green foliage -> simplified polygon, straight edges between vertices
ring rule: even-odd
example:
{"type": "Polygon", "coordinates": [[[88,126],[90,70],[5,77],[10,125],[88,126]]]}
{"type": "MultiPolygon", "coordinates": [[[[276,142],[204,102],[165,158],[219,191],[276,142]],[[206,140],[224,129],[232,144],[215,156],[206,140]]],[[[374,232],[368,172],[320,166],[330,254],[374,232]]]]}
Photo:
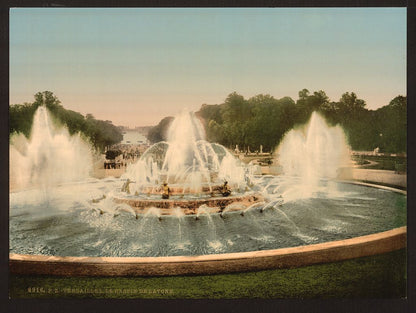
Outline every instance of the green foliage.
{"type": "Polygon", "coordinates": [[[383,107],[378,110],[377,123],[376,127],[379,131],[379,138],[380,144],[379,146],[382,151],[391,152],[406,152],[407,128],[407,122],[406,97],[398,96],[391,101],[388,105],[383,107]]]}
{"type": "Polygon", "coordinates": [[[78,112],[64,109],[59,100],[52,92],[48,91],[40,92],[35,95],[35,101],[31,104],[29,103],[12,105],[9,109],[9,134],[20,132],[29,138],[35,111],[41,105],[45,105],[52,115],[56,123],[66,126],[71,135],[80,132],[98,149],[103,150],[105,146],[111,145],[120,142],[123,137],[119,129],[109,121],[96,120],[91,114],[87,114],[86,118],[78,112]]]}
{"type": "Polygon", "coordinates": [[[324,91],[320,90],[315,92],[311,95],[307,89],[303,89],[303,90],[299,92],[299,98],[296,103],[298,111],[298,115],[294,122],[295,123],[303,124],[306,123],[310,116],[313,111],[318,111],[328,109],[329,105],[329,99],[324,91]]]}
{"type": "Polygon", "coordinates": [[[298,111],[293,100],[291,98],[287,97],[280,99],[276,99],[269,95],[261,95],[263,94],[250,98],[248,101],[252,107],[253,117],[250,121],[247,122],[249,135],[249,145],[252,147],[251,150],[258,150],[261,144],[263,147],[263,151],[272,151],[286,132],[293,126],[291,119],[295,119],[298,115],[298,111]]]}
{"type": "Polygon", "coordinates": [[[271,151],[277,145],[283,134],[293,126],[292,119],[298,122],[298,118],[299,113],[292,98],[286,97],[280,99],[276,99],[269,95],[265,95],[261,94],[246,100],[240,95],[234,92],[228,96],[224,103],[220,105],[203,105],[197,114],[204,119],[208,140],[218,142],[231,148],[238,144],[241,150],[251,148],[251,151],[259,150],[261,144],[263,147],[263,151],[271,151]]]}
{"type": "Polygon", "coordinates": [[[122,154],[122,151],[120,150],[107,150],[106,153],[106,159],[113,160],[118,156],[122,154]]]}
{"type": "Polygon", "coordinates": [[[364,100],[358,99],[355,93],[354,92],[348,93],[350,92],[345,92],[342,96],[339,102],[339,106],[345,110],[347,112],[360,112],[360,110],[364,108],[366,104],[364,100]]]}
{"type": "Polygon", "coordinates": [[[10,135],[15,132],[19,132],[23,133],[27,137],[29,137],[33,120],[34,113],[36,109],[32,104],[26,103],[24,104],[18,104],[10,106],[9,111],[9,131],[10,135]]]}
{"type": "MultiPolygon", "coordinates": [[[[216,141],[232,149],[236,145],[245,150],[250,148],[251,151],[259,151],[262,144],[264,152],[269,151],[270,153],[279,142],[283,136],[294,124],[302,121],[301,111],[290,97],[285,97],[281,99],[276,99],[269,95],[260,94],[247,100],[242,96],[234,92],[228,96],[223,104],[209,107],[204,105],[198,113],[206,120],[206,127],[208,140],[216,141]]],[[[303,96],[307,97],[306,89],[303,96]]]]}
{"type": "Polygon", "coordinates": [[[161,141],[166,141],[167,139],[167,130],[173,120],[173,117],[166,117],[160,121],[158,125],[150,129],[148,133],[147,137],[150,142],[155,143],[161,141]]]}
{"type": "Polygon", "coordinates": [[[84,126],[84,131],[86,135],[90,138],[97,148],[103,150],[105,146],[109,146],[120,142],[123,138],[123,136],[119,129],[115,126],[109,121],[96,120],[92,118],[90,119],[86,119],[84,126]]]}
{"type": "Polygon", "coordinates": [[[364,100],[358,99],[354,93],[347,93],[343,94],[338,103],[332,103],[328,108],[321,111],[328,120],[333,124],[340,124],[346,132],[351,147],[355,150],[372,150],[379,147],[381,152],[394,153],[401,153],[406,151],[407,124],[406,97],[402,96],[395,97],[389,104],[374,111],[366,109],[364,100]]]}
{"type": "MultiPolygon", "coordinates": [[[[264,152],[272,152],[280,142],[285,133],[297,125],[306,124],[314,110],[320,112],[332,126],[338,124],[343,127],[350,145],[354,150],[372,150],[379,146],[381,152],[406,152],[406,97],[400,96],[393,99],[390,104],[375,111],[365,109],[366,104],[364,100],[358,98],[354,92],[347,92],[343,94],[338,102],[331,102],[325,92],[321,90],[311,93],[306,88],[299,92],[299,98],[296,102],[289,97],[277,99],[269,95],[259,94],[247,100],[241,95],[234,92],[229,95],[222,104],[209,105],[204,104],[196,114],[202,119],[207,135],[207,140],[220,143],[233,150],[237,144],[243,150],[257,151],[262,144],[264,152]]],[[[164,119],[149,132],[149,139],[153,142],[166,140],[166,133],[172,117],[164,119]]]]}

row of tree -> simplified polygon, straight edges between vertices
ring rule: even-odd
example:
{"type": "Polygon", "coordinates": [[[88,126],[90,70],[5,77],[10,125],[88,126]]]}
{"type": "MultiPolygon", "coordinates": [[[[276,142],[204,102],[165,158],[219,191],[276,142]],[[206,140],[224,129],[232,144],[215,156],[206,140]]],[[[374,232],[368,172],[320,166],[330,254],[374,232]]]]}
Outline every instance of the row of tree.
{"type": "MultiPolygon", "coordinates": [[[[234,92],[229,95],[222,104],[204,105],[196,113],[204,122],[208,140],[220,143],[232,149],[237,145],[243,149],[249,147],[253,150],[258,149],[261,144],[264,151],[272,151],[280,142],[286,132],[295,127],[307,123],[313,110],[321,113],[331,125],[342,125],[352,149],[357,150],[372,150],[378,147],[384,152],[406,152],[406,135],[407,127],[406,96],[397,96],[387,105],[375,110],[367,110],[365,101],[358,98],[354,92],[347,92],[343,94],[338,102],[331,101],[323,90],[311,93],[306,89],[299,91],[299,99],[295,101],[289,97],[277,99],[269,95],[260,94],[248,99],[234,92]]],[[[149,132],[149,140],[153,142],[166,140],[166,131],[172,119],[168,117],[163,120],[149,132]]]]}
{"type": "MultiPolygon", "coordinates": [[[[280,142],[286,132],[295,127],[306,123],[313,111],[319,111],[331,125],[338,124],[342,126],[352,149],[357,150],[372,150],[379,146],[380,151],[397,153],[406,152],[407,120],[406,96],[398,96],[391,100],[389,104],[376,110],[367,110],[365,101],[358,98],[354,92],[347,92],[343,94],[338,102],[332,102],[322,90],[310,93],[307,89],[299,90],[299,99],[295,101],[289,97],[277,99],[269,95],[257,95],[251,98],[247,99],[235,92],[230,94],[222,104],[208,105],[204,104],[196,114],[203,120],[207,135],[209,141],[220,143],[232,149],[237,145],[243,149],[249,147],[253,150],[258,149],[261,144],[264,151],[272,151],[280,142]]],[[[55,95],[49,91],[36,93],[34,103],[15,104],[9,107],[9,126],[10,134],[21,132],[29,137],[35,111],[42,103],[46,106],[58,122],[65,125],[71,134],[81,132],[97,149],[102,150],[107,146],[119,143],[123,137],[121,131],[109,121],[96,120],[90,113],[85,117],[77,112],[64,109],[55,95]]],[[[151,142],[166,140],[167,129],[172,121],[173,117],[165,117],[160,123],[149,131],[148,138],[151,142]]]]}
{"type": "Polygon", "coordinates": [[[35,101],[32,103],[17,104],[9,106],[9,135],[18,132],[22,133],[29,138],[35,111],[41,105],[45,105],[57,122],[66,126],[71,135],[79,132],[87,138],[95,148],[102,151],[107,146],[118,143],[124,138],[119,128],[113,125],[111,121],[104,121],[95,119],[93,115],[87,113],[86,117],[79,113],[74,111],[64,109],[59,100],[52,92],[48,91],[40,92],[35,95],[35,101]]]}

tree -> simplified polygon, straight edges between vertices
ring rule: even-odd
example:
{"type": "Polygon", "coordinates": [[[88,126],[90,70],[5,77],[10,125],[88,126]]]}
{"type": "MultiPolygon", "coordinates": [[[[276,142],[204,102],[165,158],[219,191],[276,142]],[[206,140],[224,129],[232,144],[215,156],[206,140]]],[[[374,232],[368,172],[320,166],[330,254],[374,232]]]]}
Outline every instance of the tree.
{"type": "Polygon", "coordinates": [[[366,105],[365,101],[361,99],[358,99],[356,94],[353,92],[349,93],[348,91],[341,96],[339,103],[340,103],[340,107],[347,109],[345,110],[351,112],[355,112],[359,111],[365,107],[366,105]]]}
{"type": "Polygon", "coordinates": [[[35,109],[32,104],[28,103],[22,104],[17,104],[10,106],[9,111],[9,136],[15,133],[19,132],[23,133],[27,137],[29,137],[33,120],[35,109]]]}
{"type": "Polygon", "coordinates": [[[63,107],[59,104],[61,103],[59,99],[50,91],[42,91],[44,92],[39,92],[35,94],[35,100],[34,104],[36,108],[41,105],[45,105],[49,110],[54,112],[59,109],[63,109],[63,107]]]}
{"type": "Polygon", "coordinates": [[[157,126],[155,126],[149,130],[148,135],[147,137],[150,142],[154,143],[167,140],[167,131],[173,120],[173,119],[174,118],[169,116],[162,119],[157,126]]]}
{"type": "Polygon", "coordinates": [[[221,107],[220,105],[211,105],[203,104],[198,112],[195,113],[195,115],[201,118],[204,124],[206,131],[207,140],[212,141],[221,141],[224,139],[219,135],[223,132],[218,130],[219,124],[222,124],[221,107]]]}
{"type": "Polygon", "coordinates": [[[222,124],[224,132],[224,144],[229,147],[234,146],[237,144],[241,146],[247,145],[247,135],[249,130],[247,123],[251,116],[251,108],[248,102],[244,98],[243,96],[233,92],[226,99],[221,109],[221,114],[223,122],[222,124]]]}
{"type": "Polygon", "coordinates": [[[377,122],[375,126],[379,135],[378,141],[380,149],[385,152],[406,152],[407,146],[406,144],[407,140],[407,114],[406,105],[407,99],[403,96],[397,96],[386,106],[376,110],[376,117],[375,119],[377,122]]]}
{"type": "MultiPolygon", "coordinates": [[[[331,101],[323,90],[315,91],[311,93],[306,89],[299,91],[299,98],[296,102],[289,97],[277,99],[267,94],[260,94],[247,99],[233,91],[222,104],[208,105],[202,105],[200,110],[195,114],[203,118],[208,140],[216,142],[233,149],[237,143],[241,150],[250,146],[252,152],[262,145],[264,151],[272,151],[279,144],[285,133],[297,125],[306,123],[313,111],[318,111],[323,114],[331,125],[340,124],[347,136],[349,143],[354,150],[372,150],[379,146],[384,152],[406,152],[406,96],[397,96],[386,106],[375,111],[365,109],[365,101],[358,98],[354,92],[347,92],[343,94],[338,102],[331,101]]],[[[167,139],[163,134],[168,125],[167,121],[161,122],[149,136],[153,142],[167,139]]]]}
{"type": "Polygon", "coordinates": [[[32,126],[34,113],[40,105],[45,105],[50,113],[54,122],[66,126],[70,134],[81,132],[96,148],[103,150],[105,146],[114,144],[120,142],[123,137],[119,129],[110,122],[97,120],[89,113],[86,118],[78,112],[64,109],[59,100],[52,92],[48,91],[43,92],[39,92],[34,96],[35,100],[33,103],[18,104],[10,106],[9,113],[10,124],[9,129],[10,134],[21,132],[27,137],[29,137],[32,126]]]}
{"type": "Polygon", "coordinates": [[[231,123],[236,120],[240,121],[244,121],[250,116],[251,112],[250,107],[248,103],[243,96],[233,92],[226,99],[222,108],[222,116],[225,123],[231,123]]]}
{"type": "Polygon", "coordinates": [[[224,134],[224,130],[222,126],[215,120],[211,119],[211,121],[210,119],[206,128],[207,138],[209,141],[218,142],[225,142],[224,134]]]}
{"type": "Polygon", "coordinates": [[[329,99],[324,91],[320,90],[315,92],[311,95],[307,89],[302,89],[304,90],[299,91],[299,98],[296,103],[298,109],[298,113],[295,120],[296,123],[301,124],[306,123],[310,116],[313,111],[320,111],[324,110],[328,107],[329,103],[329,99]]]}
{"type": "Polygon", "coordinates": [[[322,90],[318,90],[320,91],[315,91],[312,97],[313,100],[316,107],[316,109],[320,110],[326,108],[329,104],[329,99],[325,92],[322,90]]]}
{"type": "Polygon", "coordinates": [[[302,90],[298,92],[299,98],[299,100],[306,100],[309,95],[309,90],[304,88],[303,90],[302,88],[302,90]]]}
{"type": "Polygon", "coordinates": [[[394,107],[399,109],[401,110],[405,110],[402,112],[405,112],[407,104],[407,97],[400,95],[390,101],[389,105],[390,107],[394,107]]]}

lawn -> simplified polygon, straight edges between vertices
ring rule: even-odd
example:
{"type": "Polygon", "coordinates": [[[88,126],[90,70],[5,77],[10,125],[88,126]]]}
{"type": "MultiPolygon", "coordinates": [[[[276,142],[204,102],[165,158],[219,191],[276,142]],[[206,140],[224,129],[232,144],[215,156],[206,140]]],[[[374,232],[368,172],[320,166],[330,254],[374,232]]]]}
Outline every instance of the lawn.
{"type": "Polygon", "coordinates": [[[160,299],[218,299],[259,298],[263,299],[296,298],[300,299],[313,298],[402,298],[406,297],[406,250],[402,249],[391,253],[326,264],[322,264],[291,269],[268,270],[255,272],[212,275],[160,277],[69,277],[9,275],[9,294],[11,298],[119,298],[130,299],[137,298],[160,299]]]}
{"type": "Polygon", "coordinates": [[[400,172],[406,172],[407,166],[407,161],[406,157],[398,156],[382,156],[363,155],[359,156],[353,156],[353,160],[357,162],[357,164],[362,166],[362,168],[367,169],[390,170],[400,172]],[[368,161],[376,162],[376,164],[372,164],[368,161]]]}

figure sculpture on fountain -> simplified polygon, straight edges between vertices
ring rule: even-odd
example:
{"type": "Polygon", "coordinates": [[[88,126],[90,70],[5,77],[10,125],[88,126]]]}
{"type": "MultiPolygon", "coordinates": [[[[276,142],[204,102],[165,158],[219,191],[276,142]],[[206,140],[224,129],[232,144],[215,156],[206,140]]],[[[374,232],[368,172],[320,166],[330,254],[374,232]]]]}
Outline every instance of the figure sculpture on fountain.
{"type": "Polygon", "coordinates": [[[231,189],[228,185],[228,183],[226,180],[222,186],[221,186],[220,190],[222,195],[225,197],[229,196],[231,193],[231,189]]]}
{"type": "Polygon", "coordinates": [[[165,182],[163,183],[162,192],[162,199],[169,199],[170,195],[171,192],[169,187],[167,183],[165,182]]]}
{"type": "Polygon", "coordinates": [[[130,190],[129,185],[131,182],[129,178],[128,178],[126,182],[123,185],[121,189],[121,191],[126,192],[128,194],[130,194],[130,190]]]}

